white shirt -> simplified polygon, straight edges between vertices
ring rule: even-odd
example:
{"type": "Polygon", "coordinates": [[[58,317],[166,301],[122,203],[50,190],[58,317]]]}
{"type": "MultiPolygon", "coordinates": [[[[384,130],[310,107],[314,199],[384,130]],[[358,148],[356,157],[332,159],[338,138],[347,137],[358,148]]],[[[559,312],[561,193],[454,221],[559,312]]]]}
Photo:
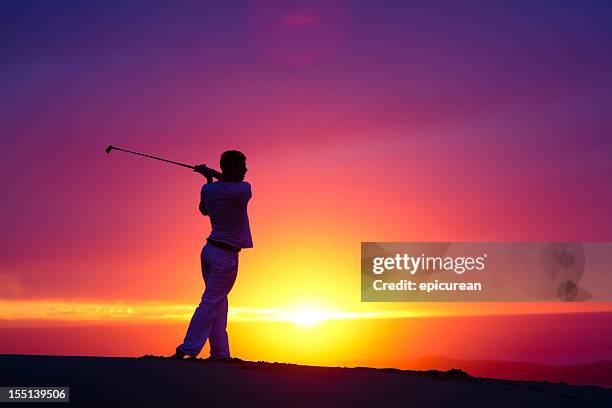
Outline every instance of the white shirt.
{"type": "Polygon", "coordinates": [[[212,230],[209,238],[218,241],[223,242],[238,248],[252,248],[253,246],[247,211],[247,205],[252,196],[251,185],[247,182],[230,182],[214,181],[216,182],[204,184],[201,191],[201,200],[203,201],[210,218],[212,230]]]}

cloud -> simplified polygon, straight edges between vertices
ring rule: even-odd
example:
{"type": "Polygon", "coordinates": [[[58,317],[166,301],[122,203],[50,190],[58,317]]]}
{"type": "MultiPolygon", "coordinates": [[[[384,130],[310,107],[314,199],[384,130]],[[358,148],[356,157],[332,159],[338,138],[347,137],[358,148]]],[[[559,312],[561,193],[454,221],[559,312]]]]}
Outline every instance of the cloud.
{"type": "MultiPolygon", "coordinates": [[[[80,323],[103,322],[116,323],[184,322],[189,321],[195,309],[196,304],[180,304],[157,302],[106,302],[71,300],[16,300],[0,299],[0,325],[7,327],[29,322],[53,324],[59,322],[80,323]]],[[[314,318],[319,321],[378,319],[400,319],[426,317],[439,317],[487,315],[506,315],[517,314],[513,309],[505,311],[496,310],[473,312],[451,312],[443,310],[428,311],[398,310],[366,311],[332,310],[312,308],[262,308],[234,307],[229,309],[228,317],[231,322],[249,322],[258,321],[295,323],[302,320],[305,316],[314,318]]],[[[600,311],[610,311],[610,304],[602,304],[600,311]]],[[[559,310],[539,311],[530,313],[559,313],[559,310]]]]}
{"type": "MultiPolygon", "coordinates": [[[[192,315],[196,305],[178,304],[151,302],[127,303],[123,302],[102,302],[47,300],[0,300],[0,319],[8,323],[28,320],[47,321],[82,322],[142,322],[165,321],[188,321],[192,315]]],[[[295,322],[296,315],[305,311],[280,308],[258,308],[234,307],[229,310],[228,319],[235,322],[258,321],[295,322]]],[[[375,319],[417,317],[421,315],[410,311],[353,312],[333,310],[309,310],[308,312],[316,313],[318,320],[375,319]]]]}

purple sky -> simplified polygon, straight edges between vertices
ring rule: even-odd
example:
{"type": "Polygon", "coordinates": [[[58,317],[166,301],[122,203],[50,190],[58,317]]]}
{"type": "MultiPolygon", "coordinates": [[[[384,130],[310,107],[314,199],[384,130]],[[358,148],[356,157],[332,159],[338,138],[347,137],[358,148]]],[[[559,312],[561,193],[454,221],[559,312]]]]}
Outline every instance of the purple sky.
{"type": "Polygon", "coordinates": [[[144,262],[168,265],[190,259],[206,230],[193,205],[201,180],[164,165],[102,153],[108,143],[188,162],[215,163],[221,150],[238,147],[247,153],[255,195],[253,218],[256,243],[262,248],[279,246],[278,230],[297,234],[309,224],[308,237],[324,236],[330,231],[348,231],[343,247],[364,240],[609,240],[612,234],[612,141],[612,7],[605,1],[291,2],[245,2],[3,1],[0,5],[0,137],[2,141],[0,263],[0,297],[81,297],[88,286],[93,297],[161,297],[162,287],[136,290],[139,277],[124,274],[134,266],[123,260],[153,252],[157,256],[144,262]],[[108,293],[113,273],[128,280],[128,292],[108,293]]]}

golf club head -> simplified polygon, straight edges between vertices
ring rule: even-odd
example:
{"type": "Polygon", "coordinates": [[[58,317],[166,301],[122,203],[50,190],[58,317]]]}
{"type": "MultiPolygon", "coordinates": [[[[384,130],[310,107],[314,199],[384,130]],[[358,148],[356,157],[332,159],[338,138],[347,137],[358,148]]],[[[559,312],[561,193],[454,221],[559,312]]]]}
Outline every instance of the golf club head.
{"type": "Polygon", "coordinates": [[[113,148],[112,144],[111,146],[110,144],[106,149],[105,151],[107,154],[110,153],[113,148]]]}

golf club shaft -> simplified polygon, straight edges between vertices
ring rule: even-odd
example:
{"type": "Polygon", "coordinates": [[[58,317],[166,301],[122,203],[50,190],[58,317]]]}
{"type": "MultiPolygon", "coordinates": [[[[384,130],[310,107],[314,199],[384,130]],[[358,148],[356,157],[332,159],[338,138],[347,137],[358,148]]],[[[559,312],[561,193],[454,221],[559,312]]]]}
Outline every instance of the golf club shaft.
{"type": "MultiPolygon", "coordinates": [[[[157,160],[177,165],[188,168],[193,169],[196,167],[191,165],[190,165],[170,160],[142,153],[132,151],[114,146],[112,146],[112,150],[117,150],[137,155],[157,160]]],[[[221,179],[222,175],[221,173],[213,169],[208,168],[213,172],[213,176],[218,179],[221,179]]]]}
{"type": "Polygon", "coordinates": [[[166,162],[188,168],[194,169],[195,166],[189,165],[182,163],[165,159],[145,154],[132,151],[113,146],[112,149],[114,150],[118,150],[129,153],[154,159],[166,162]]]}

